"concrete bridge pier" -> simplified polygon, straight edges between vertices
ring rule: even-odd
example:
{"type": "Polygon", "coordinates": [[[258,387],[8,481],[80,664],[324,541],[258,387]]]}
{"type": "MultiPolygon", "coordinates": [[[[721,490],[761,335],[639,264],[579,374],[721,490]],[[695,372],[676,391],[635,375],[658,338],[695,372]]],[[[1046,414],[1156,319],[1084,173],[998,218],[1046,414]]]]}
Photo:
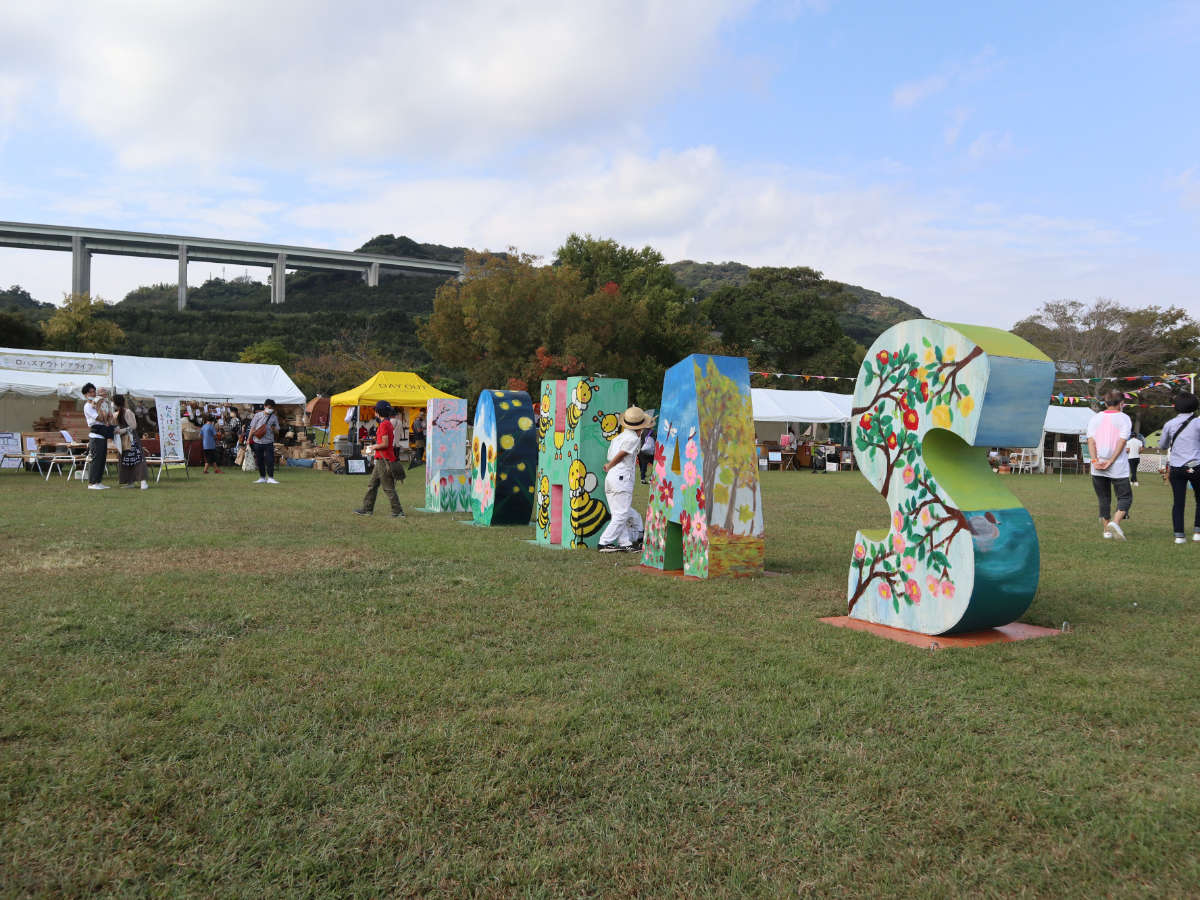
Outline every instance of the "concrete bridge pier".
{"type": "Polygon", "coordinates": [[[187,244],[180,243],[178,249],[178,309],[181,311],[186,309],[188,292],[187,274],[188,256],[187,244]]]}
{"type": "Polygon", "coordinates": [[[379,262],[371,262],[364,272],[364,278],[368,287],[378,287],[379,282],[380,266],[379,262]]]}
{"type": "Polygon", "coordinates": [[[286,253],[279,253],[273,265],[271,284],[271,304],[284,304],[286,296],[286,253]]]}
{"type": "Polygon", "coordinates": [[[72,295],[86,294],[90,295],[90,273],[91,253],[81,236],[75,235],[71,238],[72,262],[72,295]]]}

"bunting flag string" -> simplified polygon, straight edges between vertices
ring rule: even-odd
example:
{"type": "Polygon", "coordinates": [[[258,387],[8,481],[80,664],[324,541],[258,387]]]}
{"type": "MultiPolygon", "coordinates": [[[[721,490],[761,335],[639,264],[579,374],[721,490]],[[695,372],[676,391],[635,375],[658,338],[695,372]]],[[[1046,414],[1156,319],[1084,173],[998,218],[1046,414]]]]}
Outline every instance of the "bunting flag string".
{"type": "MultiPolygon", "coordinates": [[[[1050,397],[1050,402],[1068,406],[1091,406],[1100,402],[1094,397],[1073,396],[1061,394],[1055,394],[1050,397]]],[[[1170,404],[1127,403],[1126,407],[1149,408],[1175,408],[1170,404]]],[[[1132,399],[1131,395],[1127,393],[1125,399],[1132,399]]]]}
{"type": "Polygon", "coordinates": [[[1120,382],[1151,381],[1157,383],[1145,386],[1144,390],[1153,387],[1165,386],[1186,381],[1190,383],[1195,379],[1197,373],[1178,373],[1176,374],[1117,376],[1111,376],[1088,378],[1056,377],[1055,382],[1096,384],[1108,382],[1120,382]]]}
{"type": "Polygon", "coordinates": [[[756,371],[751,374],[767,378],[801,378],[806,381],[815,380],[857,381],[857,377],[845,376],[838,376],[807,374],[778,373],[763,371],[756,371]]]}

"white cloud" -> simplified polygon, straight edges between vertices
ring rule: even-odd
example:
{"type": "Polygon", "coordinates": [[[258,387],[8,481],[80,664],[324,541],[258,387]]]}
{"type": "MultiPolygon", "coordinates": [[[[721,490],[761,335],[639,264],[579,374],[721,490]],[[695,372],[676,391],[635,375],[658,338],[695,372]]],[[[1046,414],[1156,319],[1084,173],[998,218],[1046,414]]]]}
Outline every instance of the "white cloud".
{"type": "Polygon", "coordinates": [[[1017,153],[1011,134],[1007,132],[988,131],[982,133],[974,139],[968,147],[967,154],[972,161],[981,162],[1010,158],[1017,153]]]}
{"type": "Polygon", "coordinates": [[[898,109],[911,109],[926,100],[949,89],[969,84],[982,78],[996,69],[999,65],[994,48],[986,47],[970,59],[949,63],[936,72],[926,77],[905,82],[894,88],[892,94],[892,107],[898,109]]]}
{"type": "Polygon", "coordinates": [[[1200,173],[1194,166],[1166,180],[1167,187],[1178,195],[1179,201],[1185,208],[1200,209],[1200,173]]]}
{"type": "Polygon", "coordinates": [[[423,5],[274,0],[252,4],[222,0],[184,4],[115,0],[106,4],[40,3],[36,17],[10,3],[0,9],[0,34],[38,53],[27,54],[21,75],[36,78],[57,97],[61,113],[81,123],[116,151],[127,168],[185,160],[267,160],[280,167],[340,157],[368,160],[403,154],[437,160],[485,158],[504,147],[566,132],[618,137],[623,126],[684,85],[715,48],[720,27],[748,7],[750,0],[628,0],[592,5],[536,0],[515,4],[468,0],[423,5]]]}
{"type": "Polygon", "coordinates": [[[952,112],[949,118],[949,122],[945,128],[943,134],[944,141],[947,146],[954,146],[961,134],[963,128],[970,115],[970,111],[965,108],[959,107],[952,112]]]}

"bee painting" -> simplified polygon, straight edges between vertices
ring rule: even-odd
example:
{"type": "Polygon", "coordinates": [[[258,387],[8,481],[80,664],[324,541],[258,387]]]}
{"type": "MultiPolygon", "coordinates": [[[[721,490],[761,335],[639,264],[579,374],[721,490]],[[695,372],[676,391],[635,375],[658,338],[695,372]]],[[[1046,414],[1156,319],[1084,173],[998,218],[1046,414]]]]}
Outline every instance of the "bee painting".
{"type": "Polygon", "coordinates": [[[544,534],[548,534],[550,527],[550,502],[551,496],[549,478],[544,474],[540,477],[537,498],[537,528],[544,534]]]}
{"type": "Polygon", "coordinates": [[[600,411],[591,419],[595,422],[599,424],[603,438],[607,441],[611,442],[619,432],[619,418],[617,413],[607,413],[600,411]]]}
{"type": "Polygon", "coordinates": [[[575,431],[579,424],[580,420],[592,397],[593,391],[592,387],[585,379],[577,384],[571,401],[566,407],[566,435],[568,439],[573,439],[575,431]]]}
{"type": "Polygon", "coordinates": [[[571,512],[570,520],[573,537],[571,547],[576,548],[583,548],[587,546],[583,539],[596,533],[610,518],[609,511],[604,502],[591,496],[589,492],[596,488],[597,482],[595,474],[589,471],[581,460],[575,459],[570,466],[568,476],[571,512]]]}

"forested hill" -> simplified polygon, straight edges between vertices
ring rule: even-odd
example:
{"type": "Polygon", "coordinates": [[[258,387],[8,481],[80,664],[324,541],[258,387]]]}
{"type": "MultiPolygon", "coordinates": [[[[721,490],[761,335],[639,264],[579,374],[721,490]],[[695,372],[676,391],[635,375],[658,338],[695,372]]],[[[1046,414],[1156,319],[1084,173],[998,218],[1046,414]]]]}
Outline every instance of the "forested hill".
{"type": "MultiPolygon", "coordinates": [[[[846,334],[864,347],[869,347],[876,337],[893,324],[912,318],[925,318],[919,309],[896,298],[888,297],[870,289],[830,280],[825,282],[831,291],[841,291],[850,296],[845,308],[838,318],[839,323],[846,334]]],[[[750,266],[735,262],[706,263],[684,260],[668,265],[679,282],[695,291],[695,295],[699,300],[725,286],[744,286],[749,280],[750,266]]]]}

